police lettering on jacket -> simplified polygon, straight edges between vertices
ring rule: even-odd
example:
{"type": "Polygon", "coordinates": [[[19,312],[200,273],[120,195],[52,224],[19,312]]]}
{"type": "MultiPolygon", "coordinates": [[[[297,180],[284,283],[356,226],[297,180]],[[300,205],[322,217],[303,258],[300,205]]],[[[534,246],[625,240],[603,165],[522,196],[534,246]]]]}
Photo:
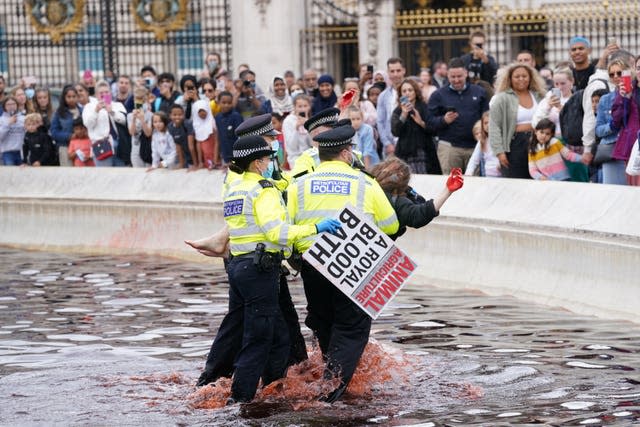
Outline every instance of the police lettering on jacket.
{"type": "Polygon", "coordinates": [[[332,180],[312,180],[310,189],[312,194],[337,194],[350,195],[350,181],[332,180]]]}

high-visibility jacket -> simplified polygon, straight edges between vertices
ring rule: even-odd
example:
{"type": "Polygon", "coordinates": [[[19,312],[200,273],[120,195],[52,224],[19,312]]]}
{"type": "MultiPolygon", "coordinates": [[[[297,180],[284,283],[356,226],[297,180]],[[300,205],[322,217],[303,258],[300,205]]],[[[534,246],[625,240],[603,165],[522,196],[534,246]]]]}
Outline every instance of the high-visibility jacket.
{"type": "Polygon", "coordinates": [[[304,225],[294,225],[290,223],[288,213],[280,192],[272,182],[252,172],[245,172],[240,178],[230,183],[223,204],[224,217],[229,229],[230,237],[230,251],[233,257],[255,251],[257,243],[264,243],[268,252],[283,252],[286,257],[290,256],[292,243],[297,240],[318,233],[314,223],[309,222],[304,225]]]}
{"type": "Polygon", "coordinates": [[[320,164],[320,160],[318,150],[316,147],[312,147],[302,152],[296,160],[294,164],[292,169],[291,174],[294,177],[299,174],[305,175],[304,174],[313,172],[318,165],[320,164]]]}
{"type": "MultiPolygon", "coordinates": [[[[242,174],[239,174],[229,169],[226,174],[223,184],[222,191],[222,198],[225,198],[231,183],[242,178],[242,174]]],[[[292,180],[291,176],[283,172],[283,178],[279,180],[275,180],[271,179],[270,180],[280,192],[285,192],[289,184],[292,180]]]]}
{"type": "MultiPolygon", "coordinates": [[[[315,224],[326,218],[336,217],[348,202],[363,212],[385,233],[391,235],[398,231],[399,223],[394,210],[384,192],[377,182],[371,177],[341,161],[325,161],[320,164],[313,173],[302,176],[289,186],[287,207],[291,218],[296,225],[304,225],[315,224]]],[[[294,242],[296,249],[301,253],[307,250],[312,244],[314,239],[307,237],[294,242]]]]}

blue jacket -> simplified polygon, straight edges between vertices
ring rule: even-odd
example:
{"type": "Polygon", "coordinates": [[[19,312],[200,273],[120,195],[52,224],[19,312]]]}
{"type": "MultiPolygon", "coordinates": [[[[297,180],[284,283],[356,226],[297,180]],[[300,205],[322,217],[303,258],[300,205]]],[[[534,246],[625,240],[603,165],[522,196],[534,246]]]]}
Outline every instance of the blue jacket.
{"type": "Polygon", "coordinates": [[[597,109],[595,134],[600,140],[600,144],[614,144],[617,139],[619,131],[618,129],[614,129],[611,125],[612,117],[611,112],[613,104],[617,91],[616,92],[612,92],[601,97],[597,109]]]}
{"type": "Polygon", "coordinates": [[[473,84],[466,84],[465,88],[459,92],[448,86],[439,89],[429,97],[427,125],[432,128],[439,138],[452,144],[452,146],[463,148],[474,148],[477,142],[473,136],[472,129],[476,122],[481,119],[482,114],[489,109],[487,92],[480,86],[473,84]],[[459,114],[458,118],[449,125],[444,120],[444,116],[448,107],[454,107],[459,114]]]}
{"type": "MultiPolygon", "coordinates": [[[[69,111],[65,116],[61,117],[57,110],[53,115],[51,123],[50,133],[57,146],[68,146],[73,130],[73,116],[69,111]]],[[[80,117],[82,114],[82,107],[78,106],[80,117]]]]}

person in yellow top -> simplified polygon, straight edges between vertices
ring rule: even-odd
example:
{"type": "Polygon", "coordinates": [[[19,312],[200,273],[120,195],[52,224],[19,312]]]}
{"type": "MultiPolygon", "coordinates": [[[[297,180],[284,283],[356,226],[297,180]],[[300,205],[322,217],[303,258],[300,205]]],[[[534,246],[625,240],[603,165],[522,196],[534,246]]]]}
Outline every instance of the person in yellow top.
{"type": "MultiPolygon", "coordinates": [[[[352,142],[355,130],[347,125],[324,132],[315,137],[321,162],[314,172],[299,178],[288,187],[288,211],[295,225],[311,225],[325,218],[336,217],[348,202],[364,212],[384,233],[391,235],[398,231],[399,223],[394,210],[384,192],[374,179],[351,166],[354,161],[352,142]]],[[[339,399],[351,379],[368,340],[371,326],[371,318],[310,264],[303,260],[301,271],[307,303],[307,315],[305,323],[314,333],[327,364],[325,378],[337,376],[341,379],[340,386],[322,399],[330,403],[339,399]]],[[[305,237],[294,242],[295,248],[303,254],[313,244],[313,238],[305,237]]]]}
{"type": "Polygon", "coordinates": [[[242,330],[242,346],[236,358],[230,398],[228,404],[251,401],[255,395],[259,379],[266,385],[284,376],[289,352],[289,335],[278,301],[281,260],[291,254],[291,245],[297,240],[325,231],[335,232],[340,225],[339,220],[329,219],[298,225],[291,224],[280,191],[267,179],[272,152],[270,145],[261,136],[249,136],[238,139],[234,145],[231,167],[242,176],[231,184],[223,203],[224,218],[230,233],[230,260],[228,265],[229,287],[229,311],[226,317],[237,319],[235,324],[223,321],[219,334],[223,332],[222,327],[242,330]],[[242,312],[243,316],[236,316],[236,312],[242,312]]]}

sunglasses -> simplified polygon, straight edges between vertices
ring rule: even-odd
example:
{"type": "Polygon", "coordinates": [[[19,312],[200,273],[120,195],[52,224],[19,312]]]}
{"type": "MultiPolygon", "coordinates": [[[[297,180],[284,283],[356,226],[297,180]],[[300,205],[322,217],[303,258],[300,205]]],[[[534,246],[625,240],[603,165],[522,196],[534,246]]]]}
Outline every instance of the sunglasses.
{"type": "Polygon", "coordinates": [[[613,72],[609,73],[609,77],[611,78],[616,77],[614,76],[621,77],[622,75],[622,71],[615,71],[617,72],[613,72]]]}

